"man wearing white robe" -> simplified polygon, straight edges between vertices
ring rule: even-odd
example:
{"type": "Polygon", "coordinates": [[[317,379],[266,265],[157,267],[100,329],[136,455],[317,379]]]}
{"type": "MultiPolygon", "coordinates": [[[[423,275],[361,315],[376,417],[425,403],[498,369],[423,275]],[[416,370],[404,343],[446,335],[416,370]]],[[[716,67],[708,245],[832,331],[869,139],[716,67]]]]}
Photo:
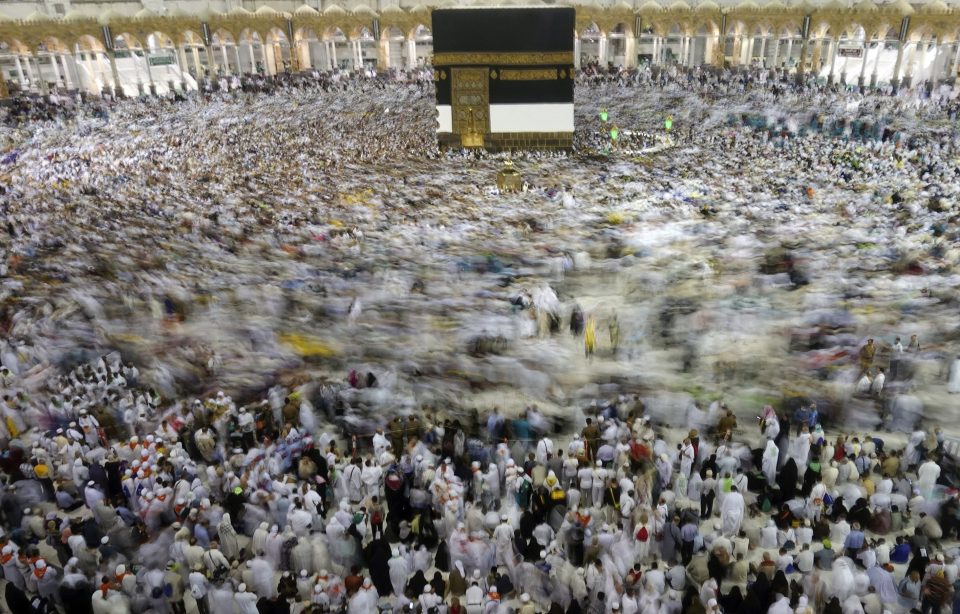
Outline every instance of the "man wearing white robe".
{"type": "Polygon", "coordinates": [[[921,496],[925,499],[932,499],[936,483],[941,471],[940,466],[932,460],[927,460],[917,468],[918,480],[918,484],[921,496]]]}
{"type": "Polygon", "coordinates": [[[762,470],[770,486],[774,485],[776,480],[776,472],[778,464],[779,454],[779,449],[773,440],[768,440],[762,458],[762,470]]]}
{"type": "Polygon", "coordinates": [[[744,515],[745,507],[745,502],[743,496],[735,486],[724,498],[720,508],[722,527],[722,534],[727,537],[731,537],[735,536],[739,533],[744,515]]]}
{"type": "Polygon", "coordinates": [[[390,580],[395,595],[399,595],[403,594],[407,580],[411,572],[411,570],[406,560],[400,553],[398,549],[394,549],[392,553],[392,557],[388,562],[390,580]]]}

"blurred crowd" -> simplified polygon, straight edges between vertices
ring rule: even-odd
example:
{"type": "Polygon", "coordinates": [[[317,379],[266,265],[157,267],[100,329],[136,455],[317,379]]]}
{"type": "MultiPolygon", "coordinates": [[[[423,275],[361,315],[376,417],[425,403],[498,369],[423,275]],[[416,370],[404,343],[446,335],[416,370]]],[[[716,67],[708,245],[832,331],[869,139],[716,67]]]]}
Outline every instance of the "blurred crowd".
{"type": "Polygon", "coordinates": [[[956,91],[950,86],[860,90],[768,72],[643,69],[585,72],[576,79],[577,128],[574,151],[509,155],[524,180],[523,191],[500,195],[494,182],[507,154],[438,150],[431,73],[381,77],[333,74],[226,82],[194,95],[131,100],[17,99],[5,112],[0,163],[0,330],[2,586],[0,600],[10,612],[255,614],[312,612],[754,614],[893,614],[960,609],[957,478],[952,422],[959,393],[956,91]]]}

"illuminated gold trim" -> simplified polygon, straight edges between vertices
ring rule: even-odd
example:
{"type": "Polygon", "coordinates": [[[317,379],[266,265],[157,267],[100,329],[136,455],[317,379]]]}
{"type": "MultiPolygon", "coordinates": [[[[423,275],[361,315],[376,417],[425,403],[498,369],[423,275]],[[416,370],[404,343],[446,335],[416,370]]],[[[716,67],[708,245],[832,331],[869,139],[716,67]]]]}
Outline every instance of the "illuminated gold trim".
{"type": "Polygon", "coordinates": [[[573,64],[574,60],[573,52],[499,52],[495,53],[481,52],[450,52],[446,53],[435,53],[433,57],[433,66],[458,65],[540,65],[573,64]]]}
{"type": "Polygon", "coordinates": [[[558,73],[557,69],[542,69],[526,70],[504,69],[500,71],[500,80],[511,81],[535,81],[554,80],[558,79],[558,73]]]}

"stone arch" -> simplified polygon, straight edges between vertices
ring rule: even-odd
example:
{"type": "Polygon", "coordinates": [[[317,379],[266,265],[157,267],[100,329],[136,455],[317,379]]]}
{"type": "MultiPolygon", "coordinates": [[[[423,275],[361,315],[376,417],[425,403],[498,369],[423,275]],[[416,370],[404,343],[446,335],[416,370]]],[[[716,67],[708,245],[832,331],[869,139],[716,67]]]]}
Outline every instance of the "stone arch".
{"type": "Polygon", "coordinates": [[[182,45],[187,46],[194,46],[203,47],[205,46],[201,35],[192,30],[186,30],[181,32],[178,38],[178,42],[182,45]]]}
{"type": "Polygon", "coordinates": [[[635,54],[635,46],[633,42],[634,39],[631,26],[623,22],[617,22],[611,26],[607,34],[608,38],[608,56],[613,63],[620,66],[627,65],[631,65],[635,58],[630,59],[629,54],[635,54]]]}
{"type": "Polygon", "coordinates": [[[600,58],[600,41],[603,33],[599,25],[595,22],[591,20],[584,28],[577,32],[577,38],[579,42],[580,56],[581,65],[592,62],[599,62],[600,58]]]}
{"type": "Polygon", "coordinates": [[[266,71],[265,48],[264,43],[260,33],[251,28],[245,28],[238,35],[237,43],[239,50],[239,62],[242,72],[248,74],[258,74],[266,71]]]}
{"type": "Polygon", "coordinates": [[[322,40],[326,43],[328,51],[330,64],[331,68],[348,68],[352,66],[350,46],[349,40],[344,30],[334,24],[325,30],[322,35],[322,40]]]}
{"type": "Polygon", "coordinates": [[[208,71],[210,55],[209,51],[200,34],[192,30],[184,30],[178,34],[179,49],[182,71],[192,76],[193,79],[198,79],[208,71]]]}
{"type": "Polygon", "coordinates": [[[278,28],[273,26],[267,33],[263,43],[265,62],[268,74],[276,74],[287,71],[292,69],[292,59],[290,43],[285,32],[278,28]]]}
{"type": "Polygon", "coordinates": [[[233,33],[223,28],[219,28],[212,33],[210,39],[210,44],[212,64],[208,69],[210,73],[223,75],[236,74],[238,67],[238,54],[236,38],[233,33]]]}

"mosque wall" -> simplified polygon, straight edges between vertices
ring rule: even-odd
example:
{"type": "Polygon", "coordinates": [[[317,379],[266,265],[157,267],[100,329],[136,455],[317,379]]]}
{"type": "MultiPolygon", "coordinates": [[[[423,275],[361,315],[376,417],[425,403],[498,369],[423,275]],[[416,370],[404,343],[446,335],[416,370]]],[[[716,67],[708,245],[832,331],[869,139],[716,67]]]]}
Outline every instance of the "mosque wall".
{"type": "MultiPolygon", "coordinates": [[[[376,10],[359,3],[340,5],[325,0],[295,7],[293,2],[276,2],[250,10],[248,2],[212,2],[202,15],[196,2],[163,2],[161,16],[144,8],[142,2],[64,2],[65,15],[52,17],[35,9],[55,7],[57,3],[4,2],[0,19],[0,70],[3,91],[18,89],[43,92],[52,88],[79,89],[92,93],[120,90],[127,95],[197,88],[203,77],[276,73],[287,71],[374,68],[381,70],[405,70],[430,64],[432,54],[431,9],[422,5],[379,4],[376,10]]],[[[679,0],[666,7],[650,0],[637,7],[624,3],[606,7],[577,4],[574,61],[579,67],[587,62],[632,67],[643,61],[658,66],[760,66],[855,85],[935,83],[954,80],[960,63],[960,11],[937,0],[916,7],[905,2],[878,5],[866,0],[853,6],[787,7],[776,2],[762,6],[749,1],[724,7],[707,0],[693,8],[679,0]]]]}

